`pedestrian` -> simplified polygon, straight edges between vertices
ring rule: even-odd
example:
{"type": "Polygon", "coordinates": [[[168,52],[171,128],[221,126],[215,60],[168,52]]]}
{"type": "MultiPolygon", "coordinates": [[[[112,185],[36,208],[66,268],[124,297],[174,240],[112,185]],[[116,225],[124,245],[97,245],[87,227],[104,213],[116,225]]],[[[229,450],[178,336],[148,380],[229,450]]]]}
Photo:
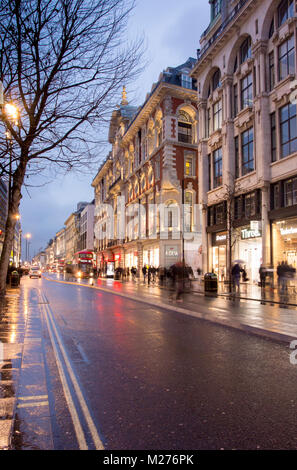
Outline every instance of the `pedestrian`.
{"type": "Polygon", "coordinates": [[[152,274],[152,268],[151,265],[148,269],[147,274],[148,281],[148,285],[150,285],[151,278],[152,274]]]}
{"type": "Polygon", "coordinates": [[[147,269],[145,265],[144,265],[142,269],[143,277],[143,281],[145,284],[146,279],[147,269]]]}
{"type": "Polygon", "coordinates": [[[266,269],[262,263],[259,269],[260,283],[261,288],[265,288],[266,286],[266,277],[267,273],[266,269]]]}
{"type": "Polygon", "coordinates": [[[237,288],[238,294],[240,291],[240,279],[241,269],[239,264],[237,262],[232,268],[231,274],[232,280],[232,284],[234,293],[236,293],[236,286],[237,288]]]}

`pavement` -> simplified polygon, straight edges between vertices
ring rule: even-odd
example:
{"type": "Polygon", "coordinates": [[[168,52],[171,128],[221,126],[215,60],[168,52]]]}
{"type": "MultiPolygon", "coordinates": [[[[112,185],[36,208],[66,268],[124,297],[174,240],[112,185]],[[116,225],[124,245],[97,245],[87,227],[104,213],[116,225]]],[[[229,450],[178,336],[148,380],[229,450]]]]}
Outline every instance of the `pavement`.
{"type": "MultiPolygon", "coordinates": [[[[45,372],[42,347],[42,327],[40,309],[44,302],[36,288],[29,287],[25,279],[20,288],[7,290],[6,303],[0,311],[0,340],[3,346],[4,355],[0,360],[0,450],[12,448],[11,438],[14,426],[15,434],[26,435],[26,429],[20,428],[30,421],[30,441],[29,448],[35,448],[31,436],[36,433],[36,448],[50,449],[55,447],[50,437],[51,420],[47,393],[45,385],[45,372]],[[40,446],[39,434],[46,437],[40,446]],[[39,431],[42,422],[43,432],[39,431]],[[27,417],[25,422],[21,416],[27,417]]],[[[264,337],[288,344],[291,341],[297,338],[297,312],[294,306],[269,297],[250,300],[242,295],[232,298],[223,294],[218,296],[205,296],[196,284],[192,292],[185,294],[181,302],[174,300],[174,291],[154,285],[148,286],[141,281],[135,282],[129,281],[123,282],[110,279],[82,280],[78,281],[60,274],[46,274],[44,280],[53,285],[63,284],[80,285],[85,288],[110,293],[125,299],[141,302],[146,310],[146,306],[162,308],[169,312],[173,312],[205,320],[207,322],[221,325],[250,334],[264,337]]],[[[21,448],[27,448],[23,438],[21,448]]],[[[293,304],[294,298],[289,297],[293,304]]]]}

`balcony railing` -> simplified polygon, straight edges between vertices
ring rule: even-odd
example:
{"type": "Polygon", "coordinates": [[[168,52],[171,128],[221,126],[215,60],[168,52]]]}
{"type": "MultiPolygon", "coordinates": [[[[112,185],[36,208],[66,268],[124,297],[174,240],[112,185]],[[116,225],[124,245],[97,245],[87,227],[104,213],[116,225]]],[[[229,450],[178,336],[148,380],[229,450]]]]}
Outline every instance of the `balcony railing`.
{"type": "MultiPolygon", "coordinates": [[[[212,44],[220,37],[226,28],[237,15],[244,6],[249,0],[240,0],[228,16],[223,22],[220,26],[211,37],[200,51],[200,52],[199,61],[207,51],[212,44]]],[[[203,33],[202,37],[203,37],[207,34],[208,30],[208,29],[203,33]]]]}

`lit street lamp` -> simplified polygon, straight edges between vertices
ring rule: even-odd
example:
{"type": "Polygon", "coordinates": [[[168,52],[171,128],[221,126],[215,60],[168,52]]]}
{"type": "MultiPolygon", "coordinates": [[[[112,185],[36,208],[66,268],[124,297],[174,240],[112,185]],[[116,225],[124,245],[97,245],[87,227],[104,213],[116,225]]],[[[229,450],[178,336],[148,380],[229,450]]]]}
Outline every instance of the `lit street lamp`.
{"type": "MultiPolygon", "coordinates": [[[[7,117],[14,125],[18,125],[19,117],[19,111],[17,106],[12,103],[6,103],[4,106],[4,111],[7,117]]],[[[10,132],[6,130],[6,136],[9,143],[9,174],[8,203],[8,207],[10,207],[11,199],[11,188],[12,166],[12,137],[10,132]]]]}
{"type": "Polygon", "coordinates": [[[29,246],[30,242],[29,239],[31,238],[31,234],[29,233],[25,234],[24,236],[26,240],[26,261],[29,261],[29,246]]]}

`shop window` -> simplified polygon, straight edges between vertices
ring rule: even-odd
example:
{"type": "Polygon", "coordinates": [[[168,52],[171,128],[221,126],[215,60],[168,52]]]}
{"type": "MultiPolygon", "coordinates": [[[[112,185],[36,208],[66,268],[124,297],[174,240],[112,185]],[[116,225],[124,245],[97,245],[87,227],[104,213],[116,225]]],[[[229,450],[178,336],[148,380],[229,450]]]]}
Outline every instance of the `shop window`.
{"type": "Polygon", "coordinates": [[[245,78],[241,80],[241,109],[243,109],[247,107],[251,107],[253,104],[253,80],[252,73],[248,74],[245,78]]]}
{"type": "Polygon", "coordinates": [[[296,109],[296,105],[292,104],[288,104],[280,109],[280,117],[281,151],[281,159],[297,151],[297,132],[296,109]]]}
{"type": "Polygon", "coordinates": [[[292,178],[294,179],[287,180],[284,184],[284,197],[285,207],[289,207],[297,204],[297,178],[292,178]]]}
{"type": "Polygon", "coordinates": [[[294,0],[282,0],[278,8],[278,25],[279,27],[287,21],[287,19],[294,16],[294,0]]]}
{"type": "Polygon", "coordinates": [[[294,35],[293,35],[281,44],[278,49],[279,80],[281,81],[291,74],[294,75],[295,73],[295,42],[294,35]]]}
{"type": "Polygon", "coordinates": [[[223,224],[225,220],[225,207],[223,203],[215,206],[215,223],[216,225],[221,224],[223,224]]]}

